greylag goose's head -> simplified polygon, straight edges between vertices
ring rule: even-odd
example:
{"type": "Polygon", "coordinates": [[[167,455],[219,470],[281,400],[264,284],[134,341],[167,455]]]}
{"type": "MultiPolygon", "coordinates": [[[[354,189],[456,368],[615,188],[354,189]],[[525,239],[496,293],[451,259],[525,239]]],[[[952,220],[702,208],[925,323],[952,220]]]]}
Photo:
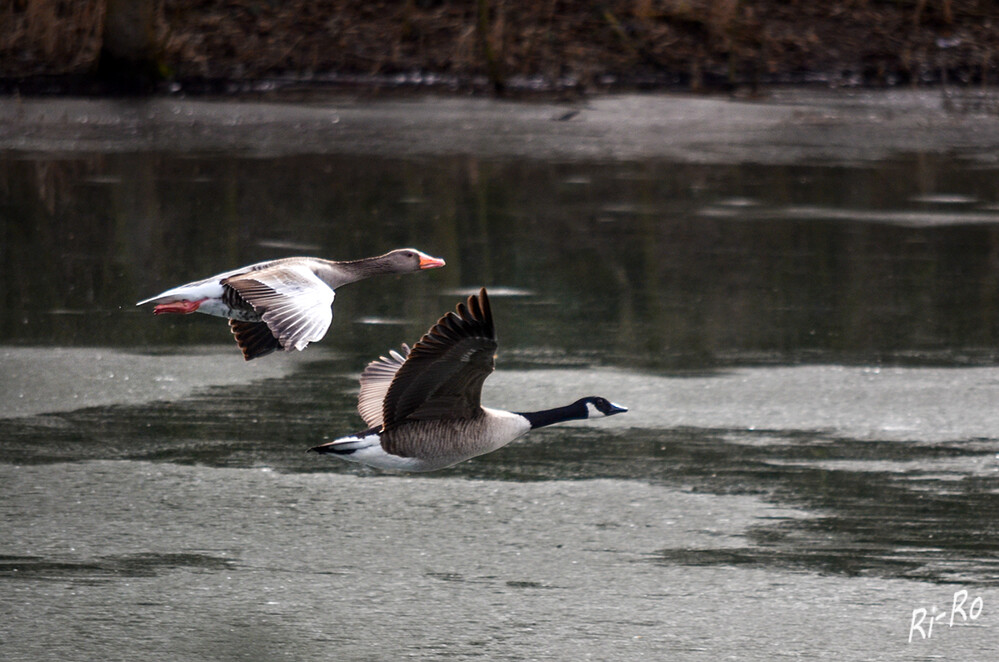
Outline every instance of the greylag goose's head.
{"type": "Polygon", "coordinates": [[[411,248],[395,249],[378,259],[388,271],[394,273],[404,273],[436,268],[445,266],[445,260],[428,255],[416,249],[411,248]]]}

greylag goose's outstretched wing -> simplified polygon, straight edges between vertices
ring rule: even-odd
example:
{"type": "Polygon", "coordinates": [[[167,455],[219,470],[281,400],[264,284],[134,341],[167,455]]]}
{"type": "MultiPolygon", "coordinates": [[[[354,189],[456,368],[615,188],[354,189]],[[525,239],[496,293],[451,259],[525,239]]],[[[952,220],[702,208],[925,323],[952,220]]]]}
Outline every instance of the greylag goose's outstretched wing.
{"type": "Polygon", "coordinates": [[[397,370],[385,396],[382,411],[382,425],[386,431],[407,420],[471,418],[481,415],[480,396],[483,382],[494,369],[494,358],[497,345],[493,320],[486,291],[484,287],[477,296],[470,296],[466,303],[459,303],[455,311],[440,318],[412,349],[405,361],[397,370]]]}
{"type": "Polygon", "coordinates": [[[232,288],[244,301],[252,306],[284,349],[304,349],[309,343],[321,340],[325,335],[333,319],[332,304],[335,296],[334,291],[305,264],[290,264],[286,263],[229,277],[221,281],[224,287],[232,288]]]}

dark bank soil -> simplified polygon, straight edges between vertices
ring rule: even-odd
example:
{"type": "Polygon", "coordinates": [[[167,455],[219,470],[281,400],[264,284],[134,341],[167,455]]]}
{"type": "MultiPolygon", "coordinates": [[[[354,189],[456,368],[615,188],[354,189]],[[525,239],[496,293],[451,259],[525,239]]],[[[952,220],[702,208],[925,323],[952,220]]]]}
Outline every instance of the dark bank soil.
{"type": "MultiPolygon", "coordinates": [[[[162,0],[157,32],[162,46],[161,70],[176,89],[265,80],[400,85],[428,84],[456,88],[583,89],[625,87],[701,88],[741,84],[814,82],[837,85],[886,85],[948,82],[999,83],[999,5],[992,0],[614,0],[571,2],[552,0],[162,0]],[[489,6],[484,21],[476,9],[489,6]]],[[[33,83],[84,80],[97,68],[104,0],[10,0],[0,4],[0,74],[8,90],[33,83]]]]}

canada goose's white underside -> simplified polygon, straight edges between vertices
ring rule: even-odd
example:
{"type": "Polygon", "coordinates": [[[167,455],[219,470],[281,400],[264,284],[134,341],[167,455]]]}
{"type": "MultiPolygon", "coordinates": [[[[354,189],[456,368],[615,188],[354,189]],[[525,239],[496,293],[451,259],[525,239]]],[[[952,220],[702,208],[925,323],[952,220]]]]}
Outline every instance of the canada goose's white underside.
{"type": "MultiPolygon", "coordinates": [[[[431,456],[421,457],[403,457],[387,453],[382,446],[380,434],[352,435],[335,440],[332,444],[337,450],[327,454],[349,461],[387,470],[418,472],[438,470],[499,449],[530,431],[530,423],[521,415],[508,411],[484,408],[485,415],[477,426],[478,431],[469,431],[464,445],[431,456]]],[[[426,426],[431,429],[436,425],[440,425],[440,421],[432,421],[426,426]]],[[[429,439],[426,448],[438,447],[429,439]]]]}

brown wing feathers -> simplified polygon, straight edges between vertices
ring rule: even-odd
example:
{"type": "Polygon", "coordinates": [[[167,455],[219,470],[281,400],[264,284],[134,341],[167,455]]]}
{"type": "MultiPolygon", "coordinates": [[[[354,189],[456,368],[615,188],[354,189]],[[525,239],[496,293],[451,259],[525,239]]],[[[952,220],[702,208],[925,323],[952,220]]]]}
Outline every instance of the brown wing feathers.
{"type": "Polygon", "coordinates": [[[457,418],[470,418],[481,414],[480,399],[482,384],[494,368],[494,354],[497,346],[494,325],[487,294],[484,287],[478,295],[469,297],[466,303],[459,303],[455,312],[443,315],[412,349],[405,363],[398,371],[385,397],[383,412],[384,428],[387,430],[406,419],[457,418]]]}
{"type": "Polygon", "coordinates": [[[247,322],[230,319],[229,324],[234,337],[243,354],[245,360],[250,360],[270,353],[282,347],[279,341],[264,322],[247,322]]]}
{"type": "MultiPolygon", "coordinates": [[[[232,334],[246,361],[263,356],[283,347],[265,322],[250,322],[230,319],[229,324],[232,334]]],[[[230,284],[227,279],[223,284],[223,290],[222,301],[235,310],[253,310],[253,306],[242,296],[240,290],[230,284]]]]}

